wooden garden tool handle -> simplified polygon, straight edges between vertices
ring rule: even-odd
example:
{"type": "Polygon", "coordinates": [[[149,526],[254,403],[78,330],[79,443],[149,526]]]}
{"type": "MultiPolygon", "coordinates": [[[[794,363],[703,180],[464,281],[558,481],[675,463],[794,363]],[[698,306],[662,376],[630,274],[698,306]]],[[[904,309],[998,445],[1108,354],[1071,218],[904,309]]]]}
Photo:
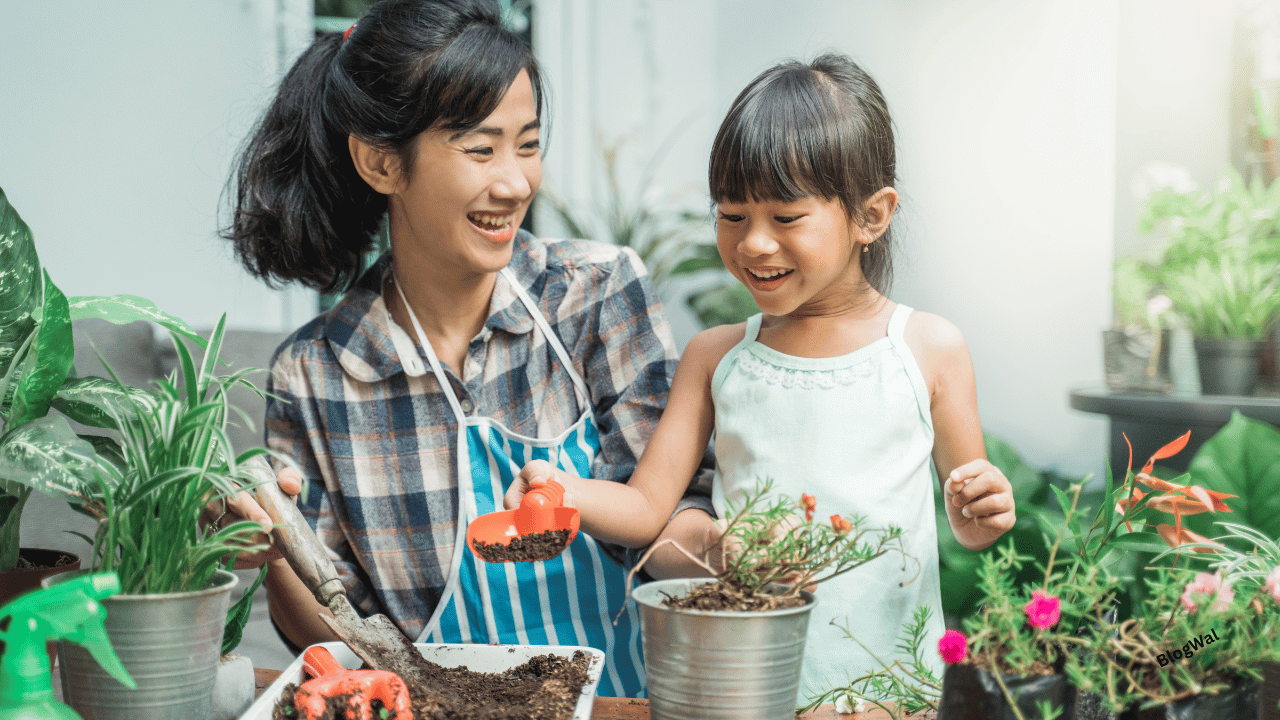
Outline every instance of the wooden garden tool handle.
{"type": "Polygon", "coordinates": [[[271,533],[272,543],[277,546],[291,567],[322,606],[329,607],[331,598],[346,591],[326,550],[319,540],[293,501],[280,490],[274,474],[259,455],[248,463],[256,465],[253,471],[264,479],[268,474],[271,479],[254,488],[255,498],[277,527],[271,533]]]}

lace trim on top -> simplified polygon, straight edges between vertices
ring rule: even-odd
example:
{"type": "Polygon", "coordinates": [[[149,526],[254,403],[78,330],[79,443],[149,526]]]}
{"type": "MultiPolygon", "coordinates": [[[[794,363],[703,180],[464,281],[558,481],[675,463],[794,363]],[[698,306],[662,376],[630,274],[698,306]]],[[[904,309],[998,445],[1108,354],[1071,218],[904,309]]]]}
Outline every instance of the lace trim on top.
{"type": "Polygon", "coordinates": [[[871,377],[876,371],[876,363],[860,362],[847,366],[829,369],[797,369],[779,366],[757,355],[748,348],[744,348],[736,358],[737,365],[744,372],[770,384],[790,388],[813,389],[849,385],[859,380],[871,377]]]}

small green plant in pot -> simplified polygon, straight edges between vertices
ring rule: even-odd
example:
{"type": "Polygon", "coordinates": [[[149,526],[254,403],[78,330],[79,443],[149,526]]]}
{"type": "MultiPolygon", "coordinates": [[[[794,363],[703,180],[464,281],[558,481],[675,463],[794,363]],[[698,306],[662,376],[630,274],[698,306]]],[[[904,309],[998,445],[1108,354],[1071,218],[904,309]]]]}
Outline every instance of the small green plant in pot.
{"type": "Polygon", "coordinates": [[[206,506],[253,486],[254,476],[244,462],[268,451],[257,449],[235,456],[225,427],[234,410],[226,393],[248,370],[225,376],[215,376],[226,317],[214,329],[202,362],[198,367],[180,336],[173,336],[182,371],[158,383],[154,392],[144,393],[107,380],[96,383],[96,393],[84,393],[66,410],[74,419],[112,428],[118,438],[98,438],[92,480],[63,489],[82,511],[99,520],[90,563],[92,571],[113,571],[119,576],[123,593],[103,602],[108,608],[107,630],[115,649],[139,686],[132,691],[109,680],[91,657],[76,646],[62,644],[64,691],[69,704],[86,716],[132,718],[207,717],[219,659],[223,653],[230,594],[238,579],[227,569],[237,553],[263,549],[253,541],[262,528],[249,521],[221,527],[200,522],[206,506]],[[184,687],[180,693],[171,690],[177,683],[184,687]]]}
{"type": "MultiPolygon", "coordinates": [[[[790,718],[796,709],[809,615],[816,599],[809,588],[859,567],[901,547],[902,532],[899,528],[871,529],[858,517],[833,516],[827,521],[813,520],[814,498],[806,495],[799,499],[768,495],[772,484],[765,480],[737,506],[729,504],[724,535],[705,557],[695,557],[673,542],[713,578],[658,580],[641,585],[631,593],[640,607],[648,690],[653,717],[739,718],[744,717],[790,718]]],[[[638,569],[663,542],[654,545],[637,565],[638,569]]]]}
{"type": "Polygon", "coordinates": [[[1158,276],[1177,313],[1183,318],[1194,335],[1204,394],[1251,395],[1255,389],[1263,342],[1280,318],[1280,183],[1265,184],[1257,178],[1247,185],[1235,170],[1228,170],[1212,191],[1163,188],[1150,195],[1139,227],[1144,231],[1162,230],[1165,240],[1158,276]]]}
{"type": "Polygon", "coordinates": [[[1164,320],[1171,302],[1167,296],[1157,293],[1157,270],[1138,258],[1124,258],[1116,261],[1113,270],[1113,328],[1103,331],[1104,367],[1107,386],[1113,392],[1136,392],[1167,393],[1172,389],[1169,366],[1171,333],[1164,320]]]}

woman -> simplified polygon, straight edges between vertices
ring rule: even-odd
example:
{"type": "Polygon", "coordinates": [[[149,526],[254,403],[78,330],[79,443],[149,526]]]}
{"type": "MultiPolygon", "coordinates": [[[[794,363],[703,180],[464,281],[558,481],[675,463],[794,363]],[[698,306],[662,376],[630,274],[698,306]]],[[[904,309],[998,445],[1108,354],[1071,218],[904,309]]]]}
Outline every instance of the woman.
{"type": "MultiPolygon", "coordinates": [[[[476,515],[502,508],[502,495],[524,462],[539,457],[597,478],[626,481],[660,414],[675,365],[674,343],[655,293],[635,253],[617,246],[583,242],[543,242],[519,228],[541,180],[540,132],[543,91],[536,61],[520,40],[502,27],[494,4],[440,0],[384,0],[344,34],[319,38],[290,70],[240,160],[235,216],[226,233],[247,269],[267,282],[295,280],[326,291],[350,285],[385,212],[392,249],[358,278],[339,305],[301,328],[280,348],[273,362],[266,426],[267,445],[296,461],[311,484],[300,505],[336,561],[353,604],[365,612],[383,612],[418,641],[594,645],[607,653],[600,694],[636,696],[644,689],[638,622],[633,610],[613,625],[626,591],[624,569],[582,532],[560,558],[540,563],[488,565],[463,545],[465,526],[476,515]]],[[[334,637],[318,617],[323,610],[281,559],[274,559],[267,581],[273,621],[298,647],[334,637]]],[[[693,513],[710,513],[709,501],[691,496],[678,510],[672,533],[693,513]]],[[[264,520],[260,507],[243,501],[234,508],[243,516],[264,520]]]]}

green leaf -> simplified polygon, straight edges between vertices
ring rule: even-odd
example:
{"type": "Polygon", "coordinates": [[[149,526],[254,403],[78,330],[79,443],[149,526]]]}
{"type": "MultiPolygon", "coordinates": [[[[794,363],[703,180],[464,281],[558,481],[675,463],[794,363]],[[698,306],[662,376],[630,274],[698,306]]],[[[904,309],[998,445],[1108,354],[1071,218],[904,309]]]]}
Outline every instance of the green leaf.
{"type": "Polygon", "coordinates": [[[67,299],[45,272],[45,299],[36,344],[34,365],[21,378],[14,395],[10,426],[16,426],[47,414],[52,399],[62,385],[72,367],[74,359],[74,345],[67,299]]]}
{"type": "Polygon", "coordinates": [[[205,341],[182,320],[160,310],[152,301],[136,296],[123,294],[108,297],[104,296],[82,296],[70,298],[70,311],[72,320],[95,318],[122,325],[141,320],[154,322],[197,343],[202,348],[206,346],[205,341]]]}
{"type": "Polygon", "coordinates": [[[731,278],[724,282],[709,289],[690,294],[687,299],[688,304],[698,317],[701,325],[707,327],[741,322],[760,311],[746,287],[731,278]]]}
{"type": "Polygon", "coordinates": [[[225,655],[236,649],[242,638],[243,630],[249,619],[251,613],[254,593],[265,579],[269,566],[263,564],[254,582],[245,591],[238,601],[229,609],[225,628],[221,654],[225,655]]]}
{"type": "Polygon", "coordinates": [[[20,547],[20,524],[23,507],[30,493],[30,488],[19,488],[19,493],[0,492],[0,572],[11,570],[17,566],[20,547]]]}
{"type": "Polygon", "coordinates": [[[40,304],[42,295],[41,280],[41,268],[30,229],[10,204],[0,188],[0,378],[7,373],[17,350],[37,326],[33,314],[40,304]]]}
{"type": "Polygon", "coordinates": [[[1271,538],[1280,538],[1280,432],[1269,424],[1250,419],[1235,410],[1230,421],[1198,450],[1189,467],[1189,482],[1211,490],[1237,495],[1224,501],[1232,513],[1207,513],[1183,518],[1184,525],[1207,537],[1215,537],[1221,534],[1212,525],[1218,521],[1241,523],[1254,528],[1271,538]]]}
{"type": "Polygon", "coordinates": [[[52,406],[76,422],[92,427],[118,429],[116,418],[130,415],[139,404],[145,408],[154,406],[156,402],[154,395],[150,392],[118,383],[101,377],[90,377],[68,379],[52,400],[52,406]]]}
{"type": "Polygon", "coordinates": [[[676,265],[670,272],[671,276],[694,273],[706,270],[723,269],[724,265],[718,250],[714,245],[695,245],[690,256],[676,265]]]}
{"type": "Polygon", "coordinates": [[[78,437],[65,419],[60,416],[46,416],[17,427],[0,438],[0,477],[33,488],[62,499],[71,499],[85,494],[85,489],[93,480],[97,463],[96,456],[91,445],[78,437]]]}

